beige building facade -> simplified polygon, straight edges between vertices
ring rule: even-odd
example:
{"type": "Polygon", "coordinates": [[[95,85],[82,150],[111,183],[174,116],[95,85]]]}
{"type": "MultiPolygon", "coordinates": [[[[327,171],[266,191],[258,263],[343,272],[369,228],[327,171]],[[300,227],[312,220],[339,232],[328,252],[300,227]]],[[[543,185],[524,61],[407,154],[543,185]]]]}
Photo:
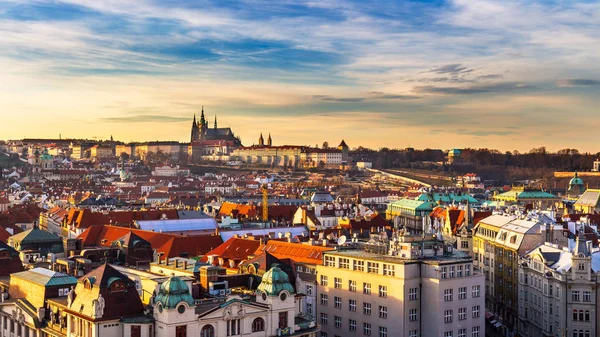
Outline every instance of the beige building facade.
{"type": "MultiPolygon", "coordinates": [[[[472,261],[467,255],[456,251],[448,254],[442,254],[441,249],[438,256],[425,259],[419,259],[420,248],[407,255],[403,253],[393,256],[358,250],[329,251],[324,253],[324,264],[317,267],[317,323],[321,324],[322,337],[347,336],[377,336],[381,337],[394,336],[421,337],[436,336],[485,337],[484,310],[483,275],[473,272],[472,261]]],[[[434,253],[436,247],[443,247],[440,242],[425,241],[425,254],[434,253]]],[[[405,239],[406,247],[416,247],[417,242],[408,242],[405,239]]]]}

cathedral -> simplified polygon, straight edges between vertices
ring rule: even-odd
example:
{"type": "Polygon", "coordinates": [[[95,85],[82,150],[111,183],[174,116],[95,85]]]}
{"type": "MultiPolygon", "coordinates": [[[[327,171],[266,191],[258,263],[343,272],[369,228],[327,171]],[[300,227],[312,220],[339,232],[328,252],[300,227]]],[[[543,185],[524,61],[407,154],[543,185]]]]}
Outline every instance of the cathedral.
{"type": "Polygon", "coordinates": [[[214,124],[213,128],[209,128],[208,120],[205,119],[204,110],[202,107],[202,109],[200,121],[196,122],[196,116],[194,115],[191,132],[191,143],[195,142],[207,140],[213,140],[230,141],[237,146],[241,146],[241,140],[235,136],[231,128],[217,128],[217,117],[215,116],[214,124]]]}

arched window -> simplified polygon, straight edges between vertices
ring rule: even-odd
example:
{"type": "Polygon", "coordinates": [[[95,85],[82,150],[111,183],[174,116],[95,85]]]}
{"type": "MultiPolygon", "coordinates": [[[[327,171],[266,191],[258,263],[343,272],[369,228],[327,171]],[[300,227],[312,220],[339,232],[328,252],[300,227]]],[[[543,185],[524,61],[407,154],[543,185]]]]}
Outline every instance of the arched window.
{"type": "Polygon", "coordinates": [[[579,321],[584,321],[584,312],[585,311],[581,310],[579,312],[579,321]]]}
{"type": "Polygon", "coordinates": [[[215,333],[214,328],[212,325],[204,325],[201,330],[200,337],[215,337],[215,333]]]}
{"type": "Polygon", "coordinates": [[[591,311],[587,310],[585,312],[585,321],[590,321],[590,312],[591,311]]]}
{"type": "Polygon", "coordinates": [[[259,317],[254,320],[252,324],[252,332],[264,331],[265,327],[265,324],[264,319],[259,317]]]}
{"type": "Polygon", "coordinates": [[[573,310],[573,321],[577,321],[578,319],[578,314],[577,316],[578,310],[573,310]]]}

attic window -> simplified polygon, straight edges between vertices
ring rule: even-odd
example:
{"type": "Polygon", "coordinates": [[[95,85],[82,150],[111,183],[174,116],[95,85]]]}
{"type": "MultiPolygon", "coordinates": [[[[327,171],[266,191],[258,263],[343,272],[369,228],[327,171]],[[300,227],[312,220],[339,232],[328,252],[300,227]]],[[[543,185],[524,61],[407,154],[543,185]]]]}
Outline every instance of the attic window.
{"type": "Polygon", "coordinates": [[[516,242],[517,237],[518,236],[515,235],[511,236],[510,241],[511,244],[515,244],[516,242]]]}
{"type": "Polygon", "coordinates": [[[116,280],[110,284],[110,291],[113,292],[121,292],[125,291],[125,283],[121,280],[116,280]]]}

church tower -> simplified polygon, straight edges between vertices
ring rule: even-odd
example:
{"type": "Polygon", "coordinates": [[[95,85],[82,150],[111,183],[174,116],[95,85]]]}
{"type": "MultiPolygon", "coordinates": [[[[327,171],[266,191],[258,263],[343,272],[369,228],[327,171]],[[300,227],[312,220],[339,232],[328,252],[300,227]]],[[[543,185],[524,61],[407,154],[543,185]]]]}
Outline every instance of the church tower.
{"type": "Polygon", "coordinates": [[[264,139],[262,133],[261,133],[259,138],[258,145],[262,147],[263,145],[264,147],[264,139]]]}
{"type": "Polygon", "coordinates": [[[572,268],[571,266],[572,278],[574,280],[580,280],[591,281],[591,242],[588,242],[585,236],[585,225],[582,224],[578,231],[575,245],[574,249],[572,253],[572,268]]]}
{"type": "Polygon", "coordinates": [[[270,133],[269,134],[267,142],[267,146],[271,147],[272,145],[272,139],[270,133]]]}
{"type": "Polygon", "coordinates": [[[196,116],[194,113],[194,117],[192,125],[191,134],[191,142],[193,142],[199,139],[198,130],[198,126],[196,120],[196,116]]]}
{"type": "Polygon", "coordinates": [[[216,131],[217,127],[217,117],[215,114],[214,124],[214,128],[216,131]]]}

